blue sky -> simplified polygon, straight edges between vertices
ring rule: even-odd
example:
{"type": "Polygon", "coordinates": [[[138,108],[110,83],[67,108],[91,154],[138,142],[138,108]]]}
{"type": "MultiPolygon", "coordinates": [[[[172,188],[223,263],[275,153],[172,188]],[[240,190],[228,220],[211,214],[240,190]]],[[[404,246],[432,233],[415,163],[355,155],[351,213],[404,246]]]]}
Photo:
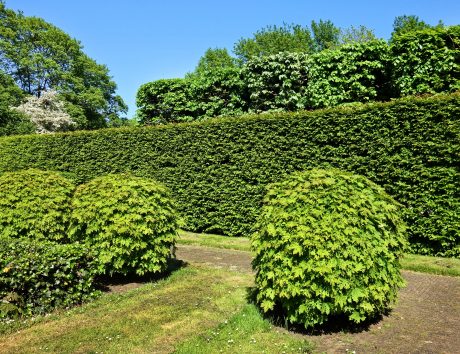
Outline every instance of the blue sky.
{"type": "Polygon", "coordinates": [[[22,10],[25,15],[41,17],[62,29],[83,44],[85,52],[99,63],[107,65],[118,87],[118,92],[129,106],[129,118],[135,114],[135,94],[141,84],[163,78],[183,77],[185,73],[193,70],[202,54],[210,47],[225,47],[231,50],[235,42],[242,37],[249,37],[257,30],[268,25],[280,25],[284,22],[307,25],[313,20],[331,20],[336,26],[344,27],[364,25],[375,30],[376,36],[389,39],[394,18],[399,15],[416,15],[426,22],[436,24],[440,19],[447,25],[460,24],[460,0],[388,0],[384,1],[342,0],[302,1],[298,0],[232,1],[173,1],[137,0],[125,1],[80,0],[76,1],[54,0],[5,0],[7,8],[22,10]]]}

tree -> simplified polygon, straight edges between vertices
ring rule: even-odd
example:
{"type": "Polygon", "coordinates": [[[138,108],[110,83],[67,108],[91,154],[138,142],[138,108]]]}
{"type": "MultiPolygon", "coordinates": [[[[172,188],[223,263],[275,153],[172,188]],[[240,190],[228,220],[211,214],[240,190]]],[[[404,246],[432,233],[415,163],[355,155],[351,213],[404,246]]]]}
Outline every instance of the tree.
{"type": "Polygon", "coordinates": [[[228,52],[226,48],[208,48],[203,56],[199,60],[198,64],[193,72],[186,75],[189,78],[202,75],[209,71],[217,70],[236,67],[236,59],[231,56],[228,52]]]}
{"type": "Polygon", "coordinates": [[[397,16],[394,21],[393,26],[393,30],[391,38],[393,38],[398,35],[409,32],[430,28],[431,26],[425,22],[419,19],[419,17],[414,15],[403,15],[401,16],[397,16]]]}
{"type": "Polygon", "coordinates": [[[16,134],[21,134],[32,133],[34,130],[33,124],[29,120],[29,119],[19,112],[11,109],[11,106],[19,104],[23,98],[24,95],[22,91],[7,74],[0,70],[0,136],[16,134]]]}
{"type": "Polygon", "coordinates": [[[311,25],[313,36],[313,46],[316,53],[325,49],[332,48],[339,46],[340,32],[340,28],[336,27],[329,19],[325,21],[321,20],[318,22],[312,21],[311,25]]]}
{"type": "Polygon", "coordinates": [[[69,112],[81,128],[97,128],[107,126],[113,121],[119,119],[119,115],[126,112],[127,107],[121,98],[115,94],[116,85],[111,78],[106,66],[98,64],[84,53],[80,42],[72,38],[60,29],[38,17],[28,17],[5,8],[4,3],[0,2],[0,69],[13,78],[16,83],[25,93],[40,97],[42,93],[51,90],[57,90],[66,101],[66,106],[69,112]]]}
{"type": "Polygon", "coordinates": [[[45,133],[62,132],[72,130],[76,128],[76,124],[65,110],[64,102],[60,99],[56,91],[44,91],[40,97],[33,96],[29,96],[24,103],[15,108],[18,111],[23,113],[28,116],[33,124],[35,125],[37,133],[45,133]]]}
{"type": "Polygon", "coordinates": [[[242,63],[253,57],[259,57],[276,54],[283,52],[295,52],[308,53],[312,52],[313,46],[313,42],[310,31],[307,27],[303,27],[300,25],[292,25],[284,24],[281,26],[268,26],[256,32],[252,38],[242,38],[234,45],[234,52],[242,63]]]}
{"type": "Polygon", "coordinates": [[[352,26],[346,29],[340,31],[340,36],[340,40],[339,40],[341,44],[359,43],[371,42],[369,41],[377,40],[373,30],[361,25],[362,26],[356,27],[352,26]]]}

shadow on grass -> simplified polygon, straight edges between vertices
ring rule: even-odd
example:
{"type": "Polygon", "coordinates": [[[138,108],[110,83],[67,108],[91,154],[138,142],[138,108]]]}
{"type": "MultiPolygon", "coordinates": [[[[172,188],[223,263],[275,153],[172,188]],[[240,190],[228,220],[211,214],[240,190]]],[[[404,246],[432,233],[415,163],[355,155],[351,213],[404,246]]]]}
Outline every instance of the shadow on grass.
{"type": "Polygon", "coordinates": [[[134,273],[125,275],[121,274],[105,275],[99,276],[96,280],[96,285],[97,289],[103,292],[121,292],[142,286],[144,284],[157,281],[168,278],[171,274],[180,269],[186,267],[188,263],[174,258],[169,260],[166,271],[159,273],[148,273],[141,276],[134,273]]]}
{"type": "Polygon", "coordinates": [[[261,316],[269,321],[274,325],[296,333],[317,336],[326,334],[343,333],[358,333],[368,331],[371,326],[383,320],[384,316],[388,316],[392,310],[388,309],[383,313],[368,319],[358,324],[350,321],[344,314],[329,316],[329,319],[325,323],[306,329],[303,324],[294,324],[289,322],[281,306],[276,306],[274,310],[264,313],[257,304],[256,299],[256,287],[248,287],[246,299],[250,303],[255,305],[259,310],[261,316]]]}

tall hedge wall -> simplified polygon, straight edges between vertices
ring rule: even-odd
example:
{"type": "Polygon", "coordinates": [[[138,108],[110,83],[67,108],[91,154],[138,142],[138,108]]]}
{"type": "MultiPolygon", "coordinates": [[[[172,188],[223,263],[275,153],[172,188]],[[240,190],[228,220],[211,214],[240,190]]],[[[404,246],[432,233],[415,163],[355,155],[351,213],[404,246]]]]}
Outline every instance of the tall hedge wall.
{"type": "Polygon", "coordinates": [[[307,112],[266,114],[233,118],[212,119],[204,122],[141,128],[124,128],[50,135],[9,137],[0,139],[0,172],[31,167],[63,171],[79,183],[109,172],[131,171],[138,176],[152,177],[166,184],[174,193],[188,229],[236,235],[248,235],[259,212],[266,185],[296,170],[333,167],[363,175],[385,188],[390,195],[406,206],[404,217],[410,228],[410,239],[414,252],[449,256],[460,256],[460,93],[426,98],[407,98],[388,103],[375,103],[356,108],[339,108],[307,112]]]}

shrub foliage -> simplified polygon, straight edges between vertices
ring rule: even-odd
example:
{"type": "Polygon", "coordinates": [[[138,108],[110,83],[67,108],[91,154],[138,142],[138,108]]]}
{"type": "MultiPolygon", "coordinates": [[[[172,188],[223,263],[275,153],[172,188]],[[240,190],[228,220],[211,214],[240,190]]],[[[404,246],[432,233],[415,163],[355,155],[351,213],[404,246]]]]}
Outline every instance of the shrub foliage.
{"type": "Polygon", "coordinates": [[[460,88],[460,26],[440,27],[416,30],[401,34],[395,34],[390,43],[375,39],[352,43],[323,50],[313,54],[299,53],[297,50],[268,55],[257,55],[245,60],[241,68],[231,68],[206,72],[205,79],[198,80],[199,75],[188,79],[160,80],[142,85],[138,92],[137,101],[141,123],[146,123],[163,120],[167,111],[175,117],[165,121],[172,122],[199,120],[218,115],[236,116],[245,112],[292,111],[329,107],[355,102],[386,101],[392,98],[427,93],[453,92],[460,88]],[[200,89],[189,89],[196,86],[200,89]]]}
{"type": "Polygon", "coordinates": [[[86,242],[97,253],[100,264],[98,271],[102,273],[120,273],[124,274],[133,273],[140,275],[150,272],[160,272],[165,270],[171,249],[174,245],[178,227],[178,218],[173,204],[165,187],[154,181],[122,174],[118,175],[112,174],[97,178],[77,188],[72,204],[71,225],[69,235],[72,240],[86,242]]]}
{"type": "Polygon", "coordinates": [[[267,184],[280,180],[287,173],[314,168],[332,167],[363,175],[384,188],[388,194],[404,205],[403,216],[408,226],[412,250],[417,253],[450,256],[460,256],[460,171],[460,94],[452,94],[427,98],[409,98],[388,103],[375,103],[356,108],[340,108],[308,112],[268,114],[155,127],[110,129],[93,132],[60,133],[48,136],[29,136],[7,137],[0,139],[0,171],[16,170],[32,167],[67,172],[80,184],[103,174],[129,171],[138,176],[152,178],[163,183],[170,189],[189,230],[221,233],[229,235],[248,235],[258,215],[267,184]]]}
{"type": "Polygon", "coordinates": [[[25,237],[38,239],[59,240],[65,240],[68,223],[68,216],[70,212],[70,203],[75,186],[67,179],[55,172],[43,171],[35,169],[29,169],[23,171],[3,173],[0,177],[0,237],[25,237]]]}
{"type": "Polygon", "coordinates": [[[63,307],[89,300],[98,294],[94,287],[95,263],[91,250],[81,244],[67,244],[63,245],[44,240],[16,239],[0,237],[0,317],[13,317],[11,315],[44,313],[56,307],[63,307]]]}
{"type": "Polygon", "coordinates": [[[451,27],[432,28],[396,35],[391,44],[391,56],[393,60],[393,76],[392,81],[395,91],[395,95],[406,95],[427,93],[452,92],[460,89],[460,26],[449,26],[451,27]]]}
{"type": "Polygon", "coordinates": [[[398,204],[380,187],[361,176],[334,170],[313,170],[294,174],[283,181],[269,186],[252,240],[252,247],[255,252],[253,264],[256,271],[257,302],[266,313],[280,306],[290,323],[301,323],[308,327],[321,324],[334,315],[346,315],[350,321],[358,323],[383,312],[397,296],[397,290],[403,283],[398,260],[406,245],[405,226],[400,217],[398,204]]]}
{"type": "Polygon", "coordinates": [[[252,112],[275,111],[294,111],[306,108],[306,92],[309,75],[308,69],[309,69],[308,55],[303,53],[292,53],[284,52],[278,54],[261,57],[255,57],[248,61],[243,69],[242,74],[249,92],[249,108],[252,112]]]}
{"type": "Polygon", "coordinates": [[[349,44],[336,49],[328,49],[311,56],[310,61],[309,83],[305,92],[306,107],[313,108],[332,107],[340,104],[354,102],[385,101],[391,96],[390,87],[390,76],[391,68],[388,44],[382,40],[375,40],[369,42],[349,44]]]}

